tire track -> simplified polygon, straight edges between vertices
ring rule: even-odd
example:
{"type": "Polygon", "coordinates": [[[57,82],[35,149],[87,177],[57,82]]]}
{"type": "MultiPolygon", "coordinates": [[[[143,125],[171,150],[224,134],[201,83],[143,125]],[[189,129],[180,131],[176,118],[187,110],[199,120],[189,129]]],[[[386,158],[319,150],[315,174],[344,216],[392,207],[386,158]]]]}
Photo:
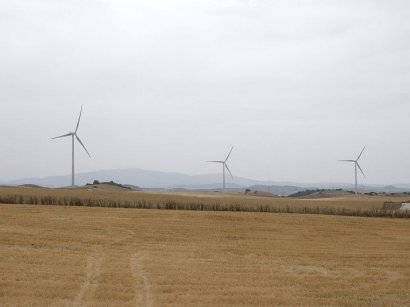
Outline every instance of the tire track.
{"type": "Polygon", "coordinates": [[[81,288],[74,300],[73,306],[87,306],[89,301],[93,298],[96,290],[98,286],[101,273],[101,265],[104,255],[105,254],[99,254],[93,253],[88,257],[88,261],[85,274],[85,279],[81,288]]]}
{"type": "Polygon", "coordinates": [[[144,258],[139,256],[138,253],[136,253],[130,257],[130,262],[132,274],[134,278],[136,295],[136,307],[141,306],[152,307],[153,303],[151,289],[151,284],[142,265],[142,259],[144,258]]]}

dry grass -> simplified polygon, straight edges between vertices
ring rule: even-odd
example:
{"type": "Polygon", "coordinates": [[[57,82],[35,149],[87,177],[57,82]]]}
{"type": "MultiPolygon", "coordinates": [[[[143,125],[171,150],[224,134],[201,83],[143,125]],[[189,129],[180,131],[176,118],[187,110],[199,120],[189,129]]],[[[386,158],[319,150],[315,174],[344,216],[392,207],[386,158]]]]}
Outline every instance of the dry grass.
{"type": "Polygon", "coordinates": [[[410,263],[408,259],[410,246],[409,221],[405,219],[395,219],[316,215],[158,210],[138,210],[118,208],[108,208],[2,204],[0,210],[0,306],[409,306],[410,263]]]}
{"type": "Polygon", "coordinates": [[[207,193],[185,192],[137,192],[110,186],[99,185],[96,190],[90,187],[74,189],[45,189],[21,187],[0,188],[0,203],[17,204],[37,204],[71,206],[109,207],[124,208],[164,209],[181,210],[224,211],[264,212],[281,213],[299,213],[356,216],[410,218],[410,212],[393,210],[382,210],[384,202],[392,199],[396,201],[407,200],[407,198],[355,195],[310,200],[306,199],[273,198],[252,196],[241,193],[207,193]]]}

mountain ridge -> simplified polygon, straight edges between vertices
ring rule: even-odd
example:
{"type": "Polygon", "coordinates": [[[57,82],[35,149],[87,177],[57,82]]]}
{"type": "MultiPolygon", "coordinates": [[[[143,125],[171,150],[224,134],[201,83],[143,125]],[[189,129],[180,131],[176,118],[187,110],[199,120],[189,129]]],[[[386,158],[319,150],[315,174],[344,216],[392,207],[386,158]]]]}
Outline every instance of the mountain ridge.
{"type": "MultiPolygon", "coordinates": [[[[222,189],[222,173],[195,175],[189,175],[181,173],[171,172],[150,171],[137,168],[129,168],[127,169],[120,169],[106,170],[82,173],[77,173],[75,177],[76,185],[84,185],[97,180],[101,182],[112,181],[119,183],[137,186],[143,188],[181,189],[196,190],[222,189]]],[[[337,182],[329,183],[324,182],[314,183],[302,183],[287,181],[270,181],[271,187],[279,186],[286,190],[293,191],[298,191],[306,189],[335,189],[339,188],[348,189],[354,189],[354,184],[337,182]]],[[[71,175],[63,175],[61,176],[49,176],[41,178],[36,177],[0,182],[3,185],[14,185],[33,184],[45,187],[53,188],[70,186],[71,182],[71,175]]],[[[268,187],[269,182],[240,177],[235,176],[232,181],[231,177],[226,176],[226,187],[232,189],[243,189],[255,186],[264,186],[268,187]]],[[[380,191],[384,189],[388,191],[405,190],[410,189],[410,184],[397,184],[397,186],[393,185],[358,185],[358,188],[363,191],[380,191]]],[[[272,189],[273,194],[275,189],[272,189]]]]}

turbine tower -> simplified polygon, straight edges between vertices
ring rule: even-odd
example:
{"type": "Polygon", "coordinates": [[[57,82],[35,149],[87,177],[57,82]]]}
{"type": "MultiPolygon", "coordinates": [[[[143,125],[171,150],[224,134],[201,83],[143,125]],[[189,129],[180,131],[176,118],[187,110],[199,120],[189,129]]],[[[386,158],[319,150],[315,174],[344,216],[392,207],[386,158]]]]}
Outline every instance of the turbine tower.
{"type": "Polygon", "coordinates": [[[82,110],[82,105],[81,108],[79,117],[75,131],[67,134],[52,138],[53,139],[70,136],[72,137],[72,186],[73,188],[75,184],[74,181],[74,136],[75,136],[77,140],[83,147],[89,156],[91,159],[91,157],[87,150],[81,141],[77,134],[77,131],[79,126],[82,110]]]}
{"type": "Polygon", "coordinates": [[[337,161],[348,162],[354,162],[355,164],[355,194],[357,194],[357,167],[359,168],[362,173],[364,177],[365,178],[366,178],[363,171],[362,170],[360,166],[357,161],[358,161],[367,145],[366,144],[360,154],[356,160],[339,160],[337,161]]]}
{"type": "Polygon", "coordinates": [[[206,161],[209,162],[218,163],[222,163],[223,171],[223,188],[225,191],[225,168],[227,169],[230,174],[233,180],[233,177],[226,163],[226,162],[228,159],[233,149],[233,146],[232,148],[228,155],[224,161],[206,161]]]}

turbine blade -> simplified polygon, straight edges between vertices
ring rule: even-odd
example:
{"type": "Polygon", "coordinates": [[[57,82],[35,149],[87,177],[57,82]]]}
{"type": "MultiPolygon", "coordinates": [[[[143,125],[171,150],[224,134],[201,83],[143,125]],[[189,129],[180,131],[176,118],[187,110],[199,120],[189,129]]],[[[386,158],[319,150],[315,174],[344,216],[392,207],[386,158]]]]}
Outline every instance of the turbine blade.
{"type": "Polygon", "coordinates": [[[70,133],[56,137],[50,139],[54,139],[64,137],[69,136],[72,134],[70,133]]]}
{"type": "Polygon", "coordinates": [[[228,159],[233,149],[233,148],[232,146],[231,150],[228,155],[224,162],[226,162],[228,159]]]}
{"type": "Polygon", "coordinates": [[[80,120],[82,111],[82,105],[81,108],[80,113],[77,125],[75,130],[75,134],[77,132],[80,120]]]}
{"type": "Polygon", "coordinates": [[[91,157],[87,150],[77,135],[75,134],[76,137],[78,141],[83,147],[89,156],[91,159],[91,157]]]}
{"type": "Polygon", "coordinates": [[[357,162],[354,160],[338,160],[336,161],[349,162],[357,162]]]}
{"type": "Polygon", "coordinates": [[[359,164],[356,162],[356,164],[362,173],[364,177],[365,179],[366,177],[359,164]]]}
{"type": "Polygon", "coordinates": [[[366,144],[358,157],[356,161],[359,160],[359,159],[361,156],[363,152],[367,145],[366,144]]]}
{"type": "Polygon", "coordinates": [[[207,162],[211,162],[220,163],[224,163],[224,161],[205,161],[207,162]]]}
{"type": "Polygon", "coordinates": [[[224,165],[230,174],[233,180],[233,177],[226,163],[224,163],[224,165]]]}

